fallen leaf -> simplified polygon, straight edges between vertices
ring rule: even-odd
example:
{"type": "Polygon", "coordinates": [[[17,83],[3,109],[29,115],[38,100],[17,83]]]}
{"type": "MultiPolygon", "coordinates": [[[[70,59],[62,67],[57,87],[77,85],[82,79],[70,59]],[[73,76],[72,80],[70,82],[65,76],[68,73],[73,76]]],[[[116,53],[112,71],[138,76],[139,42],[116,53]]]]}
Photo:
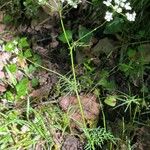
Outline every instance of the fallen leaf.
{"type": "Polygon", "coordinates": [[[3,33],[5,29],[5,25],[0,23],[0,33],[3,33]]]}
{"type": "Polygon", "coordinates": [[[3,79],[5,76],[4,72],[0,70],[0,79],[3,79]]]}
{"type": "Polygon", "coordinates": [[[44,85],[46,86],[43,86],[40,88],[36,90],[33,90],[31,94],[29,96],[35,99],[42,100],[44,98],[46,98],[47,99],[50,91],[51,89],[49,85],[44,85]]]}
{"type": "Polygon", "coordinates": [[[34,52],[38,53],[40,56],[48,56],[48,54],[49,50],[40,46],[39,46],[35,44],[33,46],[34,52]]]}
{"type": "Polygon", "coordinates": [[[104,102],[108,105],[113,107],[116,106],[117,98],[116,100],[117,96],[113,95],[109,95],[111,96],[107,96],[104,102]]]}
{"type": "Polygon", "coordinates": [[[138,150],[149,150],[150,148],[150,140],[149,142],[150,136],[150,127],[146,126],[148,127],[142,126],[144,127],[139,128],[141,129],[136,130],[136,132],[134,136],[136,136],[133,138],[137,139],[136,144],[136,145],[135,149],[138,150]]]}
{"type": "MultiPolygon", "coordinates": [[[[97,101],[96,96],[92,94],[89,94],[85,95],[80,95],[80,98],[82,105],[84,116],[87,123],[90,123],[90,125],[94,125],[95,122],[98,121],[100,110],[100,105],[97,101]]],[[[81,113],[78,104],[78,100],[76,96],[64,96],[60,98],[59,104],[62,109],[63,110],[67,112],[69,111],[69,114],[72,121],[73,119],[73,122],[71,122],[71,126],[72,128],[76,128],[80,129],[80,127],[76,124],[79,123],[83,124],[82,119],[81,113]]]]}
{"type": "Polygon", "coordinates": [[[7,90],[5,86],[6,85],[1,85],[0,83],[0,93],[2,93],[6,91],[7,90]]]}
{"type": "Polygon", "coordinates": [[[4,21],[3,20],[4,15],[4,11],[0,11],[0,22],[4,21]]]}
{"type": "Polygon", "coordinates": [[[58,46],[59,42],[56,40],[52,40],[52,42],[50,44],[51,48],[56,48],[58,46]]]}
{"type": "Polygon", "coordinates": [[[106,38],[99,40],[99,41],[92,49],[92,53],[94,56],[98,56],[102,53],[105,53],[107,55],[112,51],[115,49],[114,43],[115,42],[107,38],[106,38]]]}
{"type": "Polygon", "coordinates": [[[82,150],[83,149],[83,145],[78,138],[77,138],[73,136],[69,136],[71,135],[67,136],[62,146],[62,150],[82,150]]]}

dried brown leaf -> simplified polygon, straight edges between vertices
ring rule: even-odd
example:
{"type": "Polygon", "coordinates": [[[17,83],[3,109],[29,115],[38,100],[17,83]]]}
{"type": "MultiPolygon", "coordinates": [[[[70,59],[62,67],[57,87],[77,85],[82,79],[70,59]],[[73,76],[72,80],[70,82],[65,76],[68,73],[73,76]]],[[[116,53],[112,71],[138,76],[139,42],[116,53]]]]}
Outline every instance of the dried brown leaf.
{"type": "MultiPolygon", "coordinates": [[[[73,120],[73,122],[71,122],[71,126],[72,128],[76,128],[77,127],[79,129],[78,125],[74,122],[82,123],[82,118],[80,110],[78,105],[78,101],[76,96],[64,96],[60,98],[59,104],[62,109],[67,112],[68,111],[69,111],[71,120],[73,120]]],[[[86,95],[80,95],[80,99],[82,104],[83,112],[84,112],[85,120],[88,122],[93,121],[91,122],[95,122],[98,118],[100,111],[100,106],[96,99],[96,96],[92,94],[88,94],[86,95]]]]}
{"type": "Polygon", "coordinates": [[[2,93],[6,91],[7,90],[5,86],[5,85],[0,84],[0,93],[2,93]]]}

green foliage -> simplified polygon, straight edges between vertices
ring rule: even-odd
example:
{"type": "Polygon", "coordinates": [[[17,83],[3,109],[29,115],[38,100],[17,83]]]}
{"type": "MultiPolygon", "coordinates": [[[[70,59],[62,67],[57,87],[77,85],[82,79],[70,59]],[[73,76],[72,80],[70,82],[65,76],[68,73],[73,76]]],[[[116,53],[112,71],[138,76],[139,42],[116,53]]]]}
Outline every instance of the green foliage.
{"type": "Polygon", "coordinates": [[[84,90],[91,89],[91,88],[94,84],[94,80],[93,79],[95,75],[95,68],[92,63],[90,59],[85,59],[83,62],[83,67],[84,65],[83,70],[84,68],[84,74],[78,78],[79,82],[81,86],[81,89],[84,90]]]}
{"type": "Polygon", "coordinates": [[[88,34],[91,31],[88,29],[82,26],[79,26],[79,30],[78,29],[79,39],[81,39],[80,42],[84,44],[89,44],[92,38],[93,34],[91,33],[91,34],[88,34]],[[85,38],[84,36],[86,35],[87,33],[88,35],[85,38]],[[84,37],[84,38],[83,37],[84,37]]]}
{"type": "Polygon", "coordinates": [[[25,48],[29,47],[29,44],[26,37],[22,37],[24,38],[20,38],[18,42],[18,47],[21,48],[25,48]]]}
{"type": "MultiPolygon", "coordinates": [[[[68,39],[69,42],[72,41],[72,36],[73,34],[71,30],[67,30],[65,31],[66,33],[66,35],[68,39]]],[[[64,43],[67,43],[66,37],[65,38],[65,33],[62,33],[58,38],[60,38],[58,39],[64,43]]]]}
{"type": "MultiPolygon", "coordinates": [[[[32,58],[32,61],[35,62],[34,66],[37,67],[39,67],[37,66],[42,64],[41,57],[39,55],[35,54],[34,54],[32,58]],[[37,64],[39,65],[36,65],[37,64]]],[[[33,65],[31,68],[33,69],[31,69],[33,72],[34,68],[33,65]]]]}
{"type": "Polygon", "coordinates": [[[24,0],[23,3],[23,4],[25,8],[24,7],[26,17],[29,18],[37,17],[38,11],[39,13],[39,7],[41,6],[38,5],[38,1],[32,0],[24,0]]]}
{"type": "Polygon", "coordinates": [[[125,23],[124,19],[117,17],[111,22],[109,24],[108,22],[104,31],[104,34],[114,34],[119,32],[123,32],[124,27],[125,23]]]}
{"type": "MultiPolygon", "coordinates": [[[[66,76],[64,76],[52,70],[51,72],[57,74],[60,79],[56,86],[55,97],[58,97],[65,94],[76,95],[78,99],[78,104],[83,121],[84,119],[83,109],[79,97],[80,93],[90,93],[94,92],[100,101],[104,98],[104,103],[119,110],[118,115],[119,113],[124,120],[120,123],[123,129],[120,141],[126,136],[126,142],[129,148],[131,148],[130,144],[133,143],[132,138],[128,139],[134,131],[130,130],[130,134],[126,134],[125,131],[129,129],[124,127],[126,122],[132,122],[136,119],[140,120],[140,111],[145,108],[149,110],[149,101],[147,100],[149,97],[149,90],[148,79],[144,82],[144,77],[148,75],[150,59],[149,44],[142,44],[142,40],[149,39],[150,32],[149,27],[149,15],[148,10],[149,6],[149,0],[131,0],[131,3],[134,5],[137,16],[135,23],[126,22],[121,14],[117,14],[112,21],[107,22],[106,26],[100,26],[101,22],[103,22],[104,12],[102,0],[92,0],[92,5],[88,6],[88,2],[82,11],[82,3],[80,8],[74,11],[78,11],[85,15],[85,20],[83,19],[71,20],[71,27],[68,21],[68,15],[71,19],[72,17],[71,13],[75,13],[71,10],[63,11],[67,8],[66,6],[61,10],[62,16],[60,14],[61,23],[63,31],[58,38],[62,43],[67,50],[70,49],[70,55],[72,73],[69,72],[66,76]],[[74,50],[82,48],[83,51],[89,48],[86,53],[90,52],[99,39],[103,38],[107,34],[112,34],[107,36],[114,40],[115,50],[110,52],[109,56],[105,58],[107,54],[107,48],[109,52],[109,47],[107,47],[105,52],[97,56],[91,52],[91,54],[86,54],[82,61],[79,71],[74,60],[74,50]],[[129,89],[130,94],[117,94],[119,87],[128,88],[125,83],[127,83],[132,90],[129,89]],[[118,64],[119,50],[125,43],[129,47],[123,51],[121,57],[120,61],[118,64]],[[114,72],[118,75],[120,71],[124,81],[121,81],[117,88],[116,81],[121,78],[115,77],[114,72]],[[65,26],[63,22],[64,17],[71,28],[72,27],[76,27],[76,29],[65,30],[65,26]],[[135,92],[138,87],[142,93],[135,92]],[[99,59],[99,62],[93,63],[95,59],[99,59]],[[125,116],[130,116],[130,119],[123,117],[125,116]],[[94,29],[93,30],[89,30],[89,26],[94,29]],[[106,59],[104,63],[100,62],[106,59]],[[68,43],[69,47],[65,47],[68,43]],[[97,30],[96,34],[93,32],[97,30]]],[[[32,90],[40,85],[38,78],[34,77],[34,75],[39,67],[43,68],[41,58],[39,55],[33,53],[27,38],[23,37],[7,42],[0,41],[0,46],[4,43],[4,51],[8,54],[0,73],[4,73],[5,77],[0,80],[0,85],[4,83],[6,90],[1,94],[0,92],[0,116],[0,149],[36,149],[36,146],[41,144],[43,149],[49,149],[61,147],[62,143],[58,143],[54,137],[58,135],[58,133],[64,134],[68,128],[72,131],[68,114],[61,111],[57,105],[52,105],[50,101],[33,102],[28,96],[32,90]],[[18,109],[22,101],[28,104],[22,108],[18,109]],[[32,108],[32,102],[36,105],[32,108]]],[[[38,18],[38,13],[40,9],[38,1],[32,0],[12,0],[11,2],[2,0],[0,4],[6,13],[3,21],[6,25],[19,19],[23,22],[24,17],[29,19],[38,18]]],[[[116,145],[116,139],[113,134],[105,129],[110,125],[109,116],[105,120],[105,116],[108,112],[101,106],[104,128],[94,128],[88,129],[85,124],[83,131],[87,141],[85,148],[87,150],[94,150],[98,148],[104,149],[108,145],[116,145]]],[[[50,5],[55,6],[57,1],[49,1],[50,5]]],[[[80,18],[80,14],[76,17],[80,18]]],[[[111,109],[113,116],[113,109],[111,109]]]]}
{"type": "Polygon", "coordinates": [[[3,84],[7,86],[7,91],[0,96],[8,101],[14,102],[15,99],[15,101],[17,100],[24,99],[26,95],[27,96],[29,89],[30,91],[29,87],[30,81],[34,87],[38,85],[38,81],[34,79],[32,81],[31,78],[32,74],[37,70],[38,66],[31,64],[27,62],[27,59],[33,60],[37,63],[40,64],[41,62],[41,60],[39,56],[31,52],[33,51],[29,48],[31,46],[30,45],[27,40],[28,39],[24,37],[22,38],[16,38],[15,40],[7,42],[4,46],[4,49],[6,53],[6,56],[4,58],[5,66],[2,68],[5,75],[4,79],[2,81],[3,84]]]}
{"type": "Polygon", "coordinates": [[[136,48],[138,49],[138,50],[130,48],[128,48],[127,52],[126,59],[123,60],[125,61],[119,64],[119,68],[123,73],[124,71],[125,76],[130,78],[131,82],[132,82],[134,78],[134,82],[135,81],[142,79],[150,59],[149,60],[150,53],[147,51],[149,51],[148,48],[147,49],[145,45],[142,49],[141,47],[141,46],[136,48]]]}
{"type": "Polygon", "coordinates": [[[59,108],[54,106],[55,105],[49,105],[45,106],[40,107],[42,108],[37,109],[29,108],[31,113],[33,117],[27,120],[27,118],[21,114],[18,110],[11,110],[5,113],[6,114],[0,113],[0,134],[1,132],[0,141],[0,149],[15,149],[15,150],[19,148],[34,149],[36,144],[39,144],[39,141],[43,141],[45,143],[41,144],[42,148],[47,149],[51,149],[54,145],[58,144],[53,142],[55,141],[52,139],[54,133],[54,135],[59,131],[65,131],[64,127],[66,127],[66,125],[63,121],[65,117],[63,113],[59,108]],[[47,117],[43,117],[44,114],[47,117]]]}
{"type": "Polygon", "coordinates": [[[134,24],[131,26],[130,27],[131,30],[129,30],[129,33],[132,29],[134,32],[135,30],[136,35],[135,38],[138,39],[150,39],[150,28],[149,30],[150,23],[148,10],[150,6],[150,1],[148,0],[131,0],[131,2],[132,2],[137,13],[138,14],[135,24],[134,24]]]}
{"type": "Polygon", "coordinates": [[[33,78],[31,81],[32,85],[33,88],[37,86],[39,84],[39,80],[37,78],[33,78]]]}
{"type": "Polygon", "coordinates": [[[24,53],[24,55],[27,59],[28,58],[32,57],[31,49],[27,49],[24,53]]]}
{"type": "Polygon", "coordinates": [[[6,0],[1,0],[0,5],[3,6],[3,5],[5,6],[1,8],[6,11],[6,14],[4,18],[4,23],[8,23],[7,24],[11,22],[15,22],[19,20],[17,19],[22,19],[23,15],[24,16],[29,19],[37,17],[37,15],[39,11],[39,7],[40,7],[38,3],[38,1],[32,0],[23,0],[21,1],[17,0],[13,0],[9,1],[9,0],[4,1],[6,0]]]}
{"type": "Polygon", "coordinates": [[[28,78],[24,78],[20,81],[19,82],[16,86],[17,95],[20,99],[21,96],[25,96],[26,95],[28,90],[29,82],[28,78]]]}
{"type": "Polygon", "coordinates": [[[13,21],[13,19],[10,15],[6,14],[3,19],[3,22],[6,24],[8,24],[13,21]]]}
{"type": "Polygon", "coordinates": [[[104,88],[109,91],[115,91],[116,87],[115,81],[113,80],[109,81],[109,77],[108,79],[109,75],[109,72],[106,70],[102,70],[100,73],[100,81],[99,79],[98,84],[102,86],[104,88]]]}
{"type": "Polygon", "coordinates": [[[109,95],[111,96],[107,96],[104,102],[108,105],[114,107],[116,104],[117,99],[116,101],[117,96],[113,95],[109,95]]]}
{"type": "Polygon", "coordinates": [[[107,130],[103,128],[94,128],[92,129],[85,129],[84,132],[86,136],[87,140],[87,143],[85,147],[86,150],[95,150],[95,147],[103,148],[102,147],[105,142],[110,142],[114,144],[115,144],[116,139],[114,137],[109,131],[105,131],[107,130]]]}
{"type": "Polygon", "coordinates": [[[4,99],[5,98],[10,102],[14,102],[15,98],[13,93],[11,91],[7,91],[4,95],[4,99]]]}
{"type": "Polygon", "coordinates": [[[130,96],[126,94],[123,95],[119,97],[116,98],[120,101],[121,101],[121,104],[120,104],[114,108],[117,108],[122,106],[126,106],[125,111],[124,109],[125,113],[129,108],[131,111],[131,107],[134,103],[138,108],[138,106],[142,106],[143,103],[141,98],[136,98],[136,96],[130,96]]]}
{"type": "Polygon", "coordinates": [[[77,82],[77,85],[76,85],[74,80],[72,76],[72,75],[68,76],[67,78],[61,77],[60,78],[59,82],[57,84],[57,88],[61,91],[59,92],[70,94],[75,94],[76,87],[80,92],[81,90],[81,86],[79,82],[77,82]]]}
{"type": "Polygon", "coordinates": [[[12,42],[8,42],[5,46],[5,50],[8,52],[12,52],[15,48],[15,44],[12,42]]]}
{"type": "Polygon", "coordinates": [[[12,73],[16,73],[17,69],[17,65],[15,64],[11,64],[7,66],[7,68],[10,72],[10,73],[14,74],[12,73]]]}

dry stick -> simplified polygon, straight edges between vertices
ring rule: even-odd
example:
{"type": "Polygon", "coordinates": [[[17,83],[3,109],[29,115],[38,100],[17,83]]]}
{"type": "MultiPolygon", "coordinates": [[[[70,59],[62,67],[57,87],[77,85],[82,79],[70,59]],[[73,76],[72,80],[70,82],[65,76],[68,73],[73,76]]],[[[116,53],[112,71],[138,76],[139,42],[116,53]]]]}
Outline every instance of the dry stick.
{"type": "Polygon", "coordinates": [[[0,10],[7,5],[13,2],[11,1],[8,2],[3,4],[0,8],[0,10]]]}

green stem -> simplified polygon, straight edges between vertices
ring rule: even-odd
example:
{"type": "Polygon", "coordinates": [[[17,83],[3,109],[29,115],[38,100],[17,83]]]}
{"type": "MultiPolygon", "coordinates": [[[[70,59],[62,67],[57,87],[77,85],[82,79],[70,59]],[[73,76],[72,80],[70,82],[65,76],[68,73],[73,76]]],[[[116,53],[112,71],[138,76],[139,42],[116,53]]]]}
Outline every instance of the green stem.
{"type": "Polygon", "coordinates": [[[74,81],[75,85],[75,91],[77,98],[79,106],[79,107],[81,114],[84,127],[86,128],[86,125],[84,113],[81,101],[77,87],[77,83],[75,71],[75,68],[73,56],[73,48],[70,43],[68,39],[64,25],[62,18],[62,14],[61,11],[59,11],[61,24],[63,32],[69,48],[70,52],[71,61],[72,71],[74,81]]]}
{"type": "Polygon", "coordinates": [[[77,43],[86,37],[90,34],[92,33],[101,27],[107,22],[105,21],[104,23],[97,27],[92,30],[86,34],[76,41],[71,45],[68,39],[64,25],[62,18],[62,14],[61,9],[59,12],[61,24],[65,38],[67,42],[70,52],[71,62],[72,68],[72,72],[75,85],[75,91],[77,98],[81,114],[84,126],[86,129],[86,125],[84,113],[81,101],[77,87],[77,81],[76,79],[75,68],[73,54],[73,50],[75,49],[76,43],[77,43]]]}
{"type": "Polygon", "coordinates": [[[57,75],[59,77],[63,79],[69,83],[70,83],[70,80],[68,79],[64,76],[57,72],[53,70],[51,70],[39,64],[34,62],[27,58],[25,58],[27,61],[45,70],[52,73],[57,75]]]}
{"type": "Polygon", "coordinates": [[[74,42],[73,47],[75,47],[76,43],[77,43],[92,33],[97,30],[104,25],[107,21],[106,21],[100,25],[89,32],[74,42]]]}

